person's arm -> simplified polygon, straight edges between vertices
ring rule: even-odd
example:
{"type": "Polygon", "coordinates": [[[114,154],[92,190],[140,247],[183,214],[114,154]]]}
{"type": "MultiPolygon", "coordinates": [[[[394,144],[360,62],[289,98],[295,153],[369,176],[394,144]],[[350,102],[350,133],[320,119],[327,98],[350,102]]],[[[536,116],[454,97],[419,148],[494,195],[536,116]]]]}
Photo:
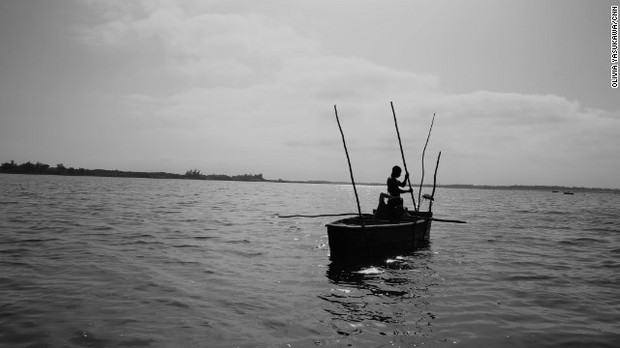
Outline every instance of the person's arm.
{"type": "MultiPolygon", "coordinates": [[[[405,187],[408,179],[409,179],[409,175],[410,174],[406,173],[403,181],[398,183],[400,187],[405,187]]],[[[403,192],[409,192],[407,191],[409,190],[405,191],[403,192]]]]}

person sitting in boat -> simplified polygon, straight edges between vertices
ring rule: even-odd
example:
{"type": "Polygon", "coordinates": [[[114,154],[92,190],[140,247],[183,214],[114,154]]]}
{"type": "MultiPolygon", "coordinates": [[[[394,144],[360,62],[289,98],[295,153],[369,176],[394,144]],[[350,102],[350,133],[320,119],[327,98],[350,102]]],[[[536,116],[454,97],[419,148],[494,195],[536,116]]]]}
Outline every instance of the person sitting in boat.
{"type": "Polygon", "coordinates": [[[401,176],[402,171],[399,166],[393,166],[391,177],[387,179],[388,193],[390,194],[382,193],[380,194],[378,207],[375,213],[375,217],[379,219],[399,220],[407,212],[403,205],[403,200],[400,196],[401,193],[408,193],[413,191],[411,189],[403,190],[400,188],[405,186],[409,176],[407,172],[404,179],[401,183],[397,178],[401,176]]]}
{"type": "Polygon", "coordinates": [[[412,189],[407,190],[403,190],[399,187],[405,187],[406,184],[409,178],[409,173],[406,173],[403,181],[401,182],[397,179],[402,174],[402,169],[397,165],[392,168],[391,176],[387,180],[388,194],[393,197],[400,198],[400,193],[407,193],[412,192],[412,189]]]}

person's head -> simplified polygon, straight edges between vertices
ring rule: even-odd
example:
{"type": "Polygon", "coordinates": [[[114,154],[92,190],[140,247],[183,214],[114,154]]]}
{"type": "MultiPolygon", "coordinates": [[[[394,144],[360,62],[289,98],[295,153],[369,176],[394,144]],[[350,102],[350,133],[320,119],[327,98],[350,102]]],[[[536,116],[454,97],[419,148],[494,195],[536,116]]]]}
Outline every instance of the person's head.
{"type": "Polygon", "coordinates": [[[391,176],[395,178],[397,178],[401,175],[402,171],[400,167],[397,165],[392,168],[392,172],[391,176]]]}

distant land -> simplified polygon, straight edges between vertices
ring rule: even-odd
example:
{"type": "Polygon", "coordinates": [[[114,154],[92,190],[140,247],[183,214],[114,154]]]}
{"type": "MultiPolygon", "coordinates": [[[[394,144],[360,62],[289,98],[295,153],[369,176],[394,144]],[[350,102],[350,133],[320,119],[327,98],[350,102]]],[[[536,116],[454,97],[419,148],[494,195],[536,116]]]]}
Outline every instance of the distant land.
{"type": "MultiPolygon", "coordinates": [[[[203,180],[232,181],[261,182],[286,183],[319,184],[350,185],[350,182],[339,182],[319,180],[298,181],[278,179],[274,180],[265,179],[262,174],[246,174],[229,176],[224,174],[203,174],[197,169],[188,170],[185,174],[180,174],[161,172],[141,172],[101,169],[67,168],[62,164],[58,164],[54,167],[40,162],[28,162],[20,164],[13,161],[0,164],[0,173],[13,174],[46,175],[83,176],[112,177],[137,178],[166,179],[203,180]]],[[[522,190],[550,191],[560,193],[570,193],[603,192],[620,194],[620,189],[583,187],[575,187],[540,185],[483,185],[461,184],[442,184],[436,186],[443,188],[468,189],[522,190]]],[[[377,186],[384,186],[386,183],[357,183],[358,185],[377,186]]],[[[433,186],[426,183],[425,187],[433,186]]]]}
{"type": "Polygon", "coordinates": [[[13,161],[0,164],[0,173],[42,175],[88,176],[109,177],[141,178],[164,179],[180,179],[203,180],[242,181],[266,181],[261,174],[247,174],[231,176],[220,174],[213,174],[205,175],[196,169],[189,170],[184,174],[178,174],[162,172],[143,172],[125,171],[102,169],[86,169],[82,168],[66,167],[62,164],[57,164],[56,167],[50,167],[50,165],[39,162],[34,163],[30,162],[19,164],[13,161]]]}

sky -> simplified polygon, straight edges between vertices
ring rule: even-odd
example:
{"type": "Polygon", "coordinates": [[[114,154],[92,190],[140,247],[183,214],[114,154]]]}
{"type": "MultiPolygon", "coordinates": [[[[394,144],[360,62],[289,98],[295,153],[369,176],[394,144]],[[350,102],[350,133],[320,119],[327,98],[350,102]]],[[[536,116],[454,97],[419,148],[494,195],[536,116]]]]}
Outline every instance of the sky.
{"type": "Polygon", "coordinates": [[[436,181],[440,184],[512,185],[551,185],[620,188],[620,90],[611,88],[610,79],[611,1],[568,0],[470,1],[351,0],[329,1],[268,0],[158,0],[0,0],[0,161],[36,162],[73,167],[180,173],[196,168],[204,174],[262,174],[267,179],[349,181],[349,170],[334,110],[336,104],[356,182],[384,182],[394,165],[403,165],[390,105],[393,101],[405,157],[413,182],[420,182],[424,162],[426,183],[432,183],[437,156],[442,153],[436,181]],[[422,154],[434,114],[435,120],[424,159],[422,154]]]}

